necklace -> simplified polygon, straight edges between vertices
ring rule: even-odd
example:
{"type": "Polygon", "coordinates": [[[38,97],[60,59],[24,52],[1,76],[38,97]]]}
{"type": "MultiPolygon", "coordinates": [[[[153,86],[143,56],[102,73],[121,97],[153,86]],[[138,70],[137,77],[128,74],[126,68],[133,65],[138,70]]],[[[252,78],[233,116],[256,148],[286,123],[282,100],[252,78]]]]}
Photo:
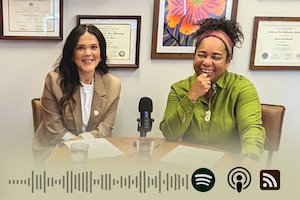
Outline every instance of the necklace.
{"type": "Polygon", "coordinates": [[[208,106],[208,110],[204,113],[206,113],[206,115],[204,119],[206,122],[210,121],[211,116],[211,112],[210,108],[211,104],[211,102],[209,99],[208,106]]]}
{"type": "Polygon", "coordinates": [[[206,122],[210,121],[211,115],[211,111],[209,110],[207,111],[206,112],[205,120],[206,122]]]}

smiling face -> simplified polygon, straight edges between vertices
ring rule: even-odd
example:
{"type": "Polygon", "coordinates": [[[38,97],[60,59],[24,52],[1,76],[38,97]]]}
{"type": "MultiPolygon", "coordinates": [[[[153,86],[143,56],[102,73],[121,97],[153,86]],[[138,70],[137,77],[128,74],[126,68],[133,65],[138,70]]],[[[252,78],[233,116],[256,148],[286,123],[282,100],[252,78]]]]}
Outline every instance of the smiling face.
{"type": "Polygon", "coordinates": [[[216,82],[224,73],[227,70],[231,60],[231,58],[226,59],[227,55],[227,53],[225,45],[219,38],[215,37],[207,37],[203,39],[202,40],[196,51],[194,59],[194,69],[198,76],[201,74],[206,73],[210,79],[212,83],[216,82]]]}
{"type": "Polygon", "coordinates": [[[83,81],[83,80],[94,76],[95,69],[98,65],[100,61],[100,49],[99,42],[96,36],[88,32],[85,32],[84,34],[79,37],[77,44],[74,50],[74,60],[77,66],[78,73],[81,81],[83,81]]]}

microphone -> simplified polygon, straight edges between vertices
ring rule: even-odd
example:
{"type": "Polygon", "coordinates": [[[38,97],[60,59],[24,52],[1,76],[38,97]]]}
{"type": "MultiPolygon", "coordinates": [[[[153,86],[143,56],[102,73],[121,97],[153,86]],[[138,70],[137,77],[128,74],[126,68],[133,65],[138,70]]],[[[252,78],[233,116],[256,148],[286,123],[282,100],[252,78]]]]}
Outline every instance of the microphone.
{"type": "Polygon", "coordinates": [[[146,133],[152,130],[152,124],[154,121],[155,120],[151,118],[151,113],[153,110],[152,100],[151,99],[147,97],[144,97],[140,99],[139,106],[138,111],[139,109],[140,114],[140,118],[137,119],[138,123],[138,130],[140,133],[140,137],[146,137],[146,133]]]}

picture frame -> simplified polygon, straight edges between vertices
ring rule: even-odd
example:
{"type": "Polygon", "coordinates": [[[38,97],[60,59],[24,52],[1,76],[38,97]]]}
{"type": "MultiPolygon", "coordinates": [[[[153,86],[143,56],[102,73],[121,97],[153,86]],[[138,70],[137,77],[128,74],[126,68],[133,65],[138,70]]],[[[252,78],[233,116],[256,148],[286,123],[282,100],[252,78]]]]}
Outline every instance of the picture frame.
{"type": "MultiPolygon", "coordinates": [[[[165,59],[169,59],[173,58],[178,59],[188,59],[193,58],[195,47],[193,36],[195,30],[192,21],[194,20],[187,20],[194,17],[192,10],[195,8],[192,8],[192,1],[187,1],[184,4],[185,1],[178,1],[175,5],[175,3],[170,6],[167,2],[174,2],[170,0],[154,0],[153,25],[152,33],[152,37],[151,58],[165,59]],[[169,12],[172,13],[177,13],[177,14],[168,16],[169,12]],[[179,16],[182,16],[179,21],[178,18],[179,14],[183,14],[179,16]],[[185,21],[191,21],[188,23],[185,21]]],[[[212,12],[205,11],[202,6],[198,6],[198,14],[209,17],[217,17],[219,18],[224,16],[228,19],[236,20],[237,10],[238,4],[238,0],[224,0],[224,5],[217,5],[209,1],[208,0],[205,6],[209,6],[212,12]]]]}
{"type": "Polygon", "coordinates": [[[0,39],[15,40],[63,40],[63,0],[41,1],[26,1],[4,0],[0,0],[0,13],[1,17],[0,32],[0,39]]]}
{"type": "Polygon", "coordinates": [[[251,54],[250,61],[250,70],[300,70],[300,17],[254,17],[254,23],[251,54]]]}
{"type": "Polygon", "coordinates": [[[140,36],[141,16],[116,16],[94,15],[77,15],[77,24],[92,24],[100,30],[104,36],[106,40],[107,46],[107,50],[108,66],[112,68],[139,68],[139,58],[140,40],[140,36]]]}

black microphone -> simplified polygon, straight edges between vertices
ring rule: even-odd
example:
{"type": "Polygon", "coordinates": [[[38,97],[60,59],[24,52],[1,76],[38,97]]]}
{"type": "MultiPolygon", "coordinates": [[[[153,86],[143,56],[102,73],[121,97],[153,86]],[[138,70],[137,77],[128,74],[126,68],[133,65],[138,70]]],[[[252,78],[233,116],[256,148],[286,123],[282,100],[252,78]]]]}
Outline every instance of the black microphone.
{"type": "Polygon", "coordinates": [[[152,101],[151,99],[147,97],[144,97],[140,99],[139,106],[140,117],[141,118],[137,119],[138,123],[138,130],[140,133],[140,137],[146,137],[146,133],[152,130],[152,124],[154,121],[155,120],[151,118],[151,113],[153,110],[153,106],[152,101]]]}

